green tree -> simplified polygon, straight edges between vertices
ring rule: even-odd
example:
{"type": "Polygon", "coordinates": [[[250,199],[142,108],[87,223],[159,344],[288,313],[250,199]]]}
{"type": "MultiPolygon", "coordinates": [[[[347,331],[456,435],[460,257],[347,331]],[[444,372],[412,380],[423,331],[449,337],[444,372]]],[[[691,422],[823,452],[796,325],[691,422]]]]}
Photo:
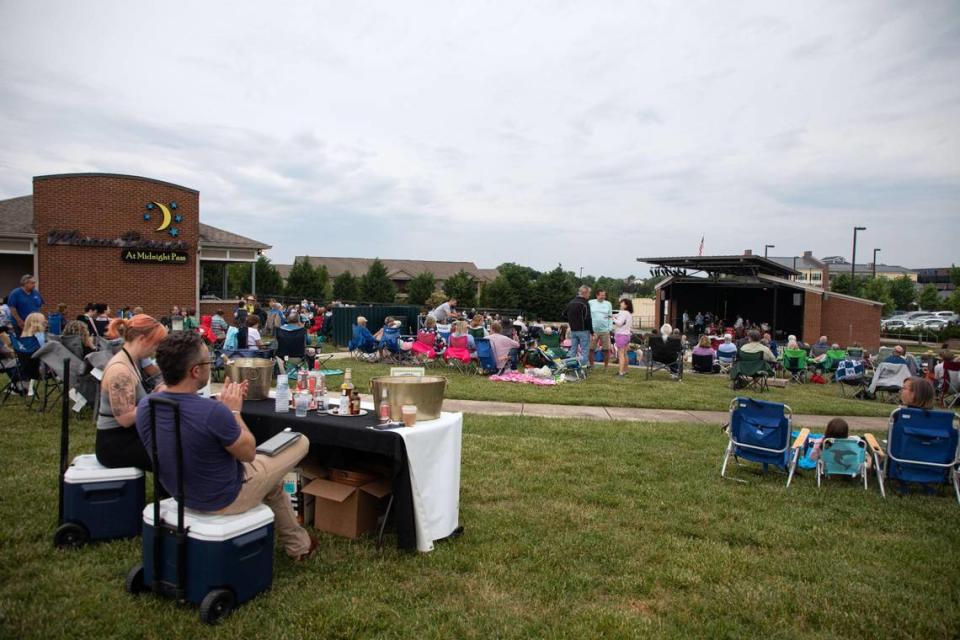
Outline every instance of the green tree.
{"type": "Polygon", "coordinates": [[[385,266],[379,259],[375,259],[368,269],[367,273],[362,277],[360,285],[361,296],[365,302],[380,303],[390,303],[394,302],[396,291],[396,287],[390,278],[385,266]]]}
{"type": "Polygon", "coordinates": [[[333,298],[342,301],[357,301],[359,298],[359,286],[358,279],[353,276],[349,271],[344,271],[333,280],[333,298]]]}
{"type": "Polygon", "coordinates": [[[498,273],[508,282],[513,293],[510,298],[514,300],[513,305],[503,308],[514,308],[523,306],[525,301],[529,300],[532,294],[533,284],[540,274],[539,272],[531,268],[513,263],[503,263],[497,267],[498,273]]]}
{"type": "Polygon", "coordinates": [[[607,294],[607,299],[611,301],[616,308],[616,302],[619,298],[623,288],[623,281],[619,279],[603,276],[601,276],[596,279],[595,286],[593,287],[594,293],[599,290],[605,290],[607,294]]]}
{"type": "Polygon", "coordinates": [[[572,273],[566,272],[559,266],[553,270],[542,274],[535,281],[531,298],[525,303],[521,300],[521,306],[526,307],[535,314],[546,320],[562,320],[565,307],[569,300],[573,298],[576,292],[576,285],[572,273]]]}
{"type": "Polygon", "coordinates": [[[830,290],[839,293],[851,295],[859,297],[865,297],[865,290],[868,278],[864,276],[857,276],[855,286],[851,286],[851,276],[847,273],[841,273],[830,280],[830,290]]]}
{"type": "Polygon", "coordinates": [[[315,301],[320,301],[325,299],[329,282],[329,277],[325,267],[314,268],[307,259],[296,260],[288,276],[285,295],[296,298],[304,298],[315,301]]]}
{"type": "Polygon", "coordinates": [[[909,309],[916,299],[916,285],[908,276],[904,275],[890,281],[890,294],[894,302],[895,309],[900,310],[905,310],[909,309]]]}
{"type": "Polygon", "coordinates": [[[434,275],[430,272],[425,272],[416,276],[410,280],[407,286],[407,303],[417,305],[423,305],[435,290],[436,284],[434,275]]]}
{"type": "Polygon", "coordinates": [[[960,288],[957,288],[951,295],[947,300],[946,306],[955,313],[960,314],[960,288]]]}
{"type": "Polygon", "coordinates": [[[506,309],[513,309],[519,307],[519,300],[517,295],[506,276],[501,274],[494,281],[487,284],[482,288],[480,299],[480,305],[485,308],[506,309]]]}
{"type": "Polygon", "coordinates": [[[458,307],[467,309],[476,305],[476,281],[472,275],[461,269],[461,270],[449,278],[444,282],[443,289],[448,298],[456,298],[458,302],[458,307]]]}
{"type": "Polygon", "coordinates": [[[894,309],[894,301],[890,293],[890,279],[882,278],[871,278],[866,281],[863,292],[863,296],[868,299],[884,303],[883,313],[886,315],[891,313],[894,309]]]}
{"type": "Polygon", "coordinates": [[[918,302],[919,306],[922,310],[938,310],[941,306],[941,300],[939,294],[935,285],[931,284],[927,284],[921,291],[918,302]]]}
{"type": "Polygon", "coordinates": [[[960,268],[955,265],[951,265],[949,272],[949,276],[950,280],[954,286],[958,289],[960,289],[960,268]]]}

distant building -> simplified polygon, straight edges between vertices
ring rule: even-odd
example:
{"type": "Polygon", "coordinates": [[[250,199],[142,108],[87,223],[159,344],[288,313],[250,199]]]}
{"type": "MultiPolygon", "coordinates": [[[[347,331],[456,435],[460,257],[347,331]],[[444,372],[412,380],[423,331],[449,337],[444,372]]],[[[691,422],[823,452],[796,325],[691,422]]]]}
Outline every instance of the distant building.
{"type": "MultiPolygon", "coordinates": [[[[484,285],[495,280],[499,273],[496,269],[480,269],[473,262],[390,259],[380,258],[396,288],[399,295],[405,295],[409,281],[421,274],[429,272],[435,277],[437,289],[441,288],[446,281],[462,270],[471,275],[476,283],[478,295],[484,285]]],[[[375,259],[367,258],[296,256],[293,261],[308,260],[313,267],[325,266],[331,279],[347,272],[354,276],[363,276],[375,259]]],[[[285,281],[293,265],[276,264],[276,268],[285,281]]]]}
{"type": "MultiPolygon", "coordinates": [[[[894,279],[905,276],[917,283],[917,275],[915,271],[902,266],[879,263],[875,265],[871,263],[857,263],[855,270],[856,274],[862,276],[872,276],[875,270],[877,278],[894,279]]],[[[820,259],[827,265],[830,280],[841,274],[851,274],[851,263],[842,257],[833,256],[820,259]]]]}
{"type": "Polygon", "coordinates": [[[950,267],[945,267],[941,268],[927,268],[915,269],[914,271],[918,285],[924,287],[928,284],[935,285],[941,297],[947,297],[951,295],[956,288],[950,278],[950,267]]]}
{"type": "Polygon", "coordinates": [[[815,286],[822,286],[823,281],[827,273],[827,266],[825,262],[817,259],[812,255],[812,251],[804,251],[802,256],[776,257],[769,257],[768,259],[798,272],[796,276],[791,276],[790,279],[798,282],[815,286]]]}

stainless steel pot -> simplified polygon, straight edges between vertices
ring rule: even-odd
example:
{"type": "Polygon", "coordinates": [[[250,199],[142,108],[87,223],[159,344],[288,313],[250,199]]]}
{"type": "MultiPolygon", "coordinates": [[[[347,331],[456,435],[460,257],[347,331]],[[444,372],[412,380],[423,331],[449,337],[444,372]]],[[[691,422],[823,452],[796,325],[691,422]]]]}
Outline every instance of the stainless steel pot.
{"type": "Polygon", "coordinates": [[[401,421],[401,409],[403,405],[415,405],[417,409],[417,421],[432,420],[440,417],[447,382],[446,378],[439,376],[383,376],[372,378],[370,382],[371,391],[374,401],[376,412],[379,416],[380,405],[384,388],[387,392],[387,399],[390,404],[392,421],[401,421]]]}
{"type": "Polygon", "coordinates": [[[268,398],[273,378],[274,363],[271,359],[259,358],[239,358],[234,360],[228,360],[225,364],[225,375],[230,377],[232,381],[237,382],[249,382],[247,396],[247,400],[263,400],[268,398]]]}

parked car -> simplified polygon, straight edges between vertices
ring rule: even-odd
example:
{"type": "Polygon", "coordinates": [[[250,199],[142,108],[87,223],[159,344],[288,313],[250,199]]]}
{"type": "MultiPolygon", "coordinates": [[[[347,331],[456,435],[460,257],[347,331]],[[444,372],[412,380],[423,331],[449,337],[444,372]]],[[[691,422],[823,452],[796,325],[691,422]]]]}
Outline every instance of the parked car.
{"type": "Polygon", "coordinates": [[[923,330],[937,332],[941,331],[949,325],[944,319],[934,317],[934,318],[921,319],[912,323],[907,323],[907,328],[917,330],[923,330]]]}
{"type": "Polygon", "coordinates": [[[881,322],[881,331],[888,331],[899,330],[904,329],[905,323],[904,319],[899,319],[891,318],[881,322]]]}
{"type": "Polygon", "coordinates": [[[957,314],[951,311],[939,311],[935,312],[935,316],[942,319],[946,320],[950,324],[956,324],[960,323],[960,315],[957,314]]]}

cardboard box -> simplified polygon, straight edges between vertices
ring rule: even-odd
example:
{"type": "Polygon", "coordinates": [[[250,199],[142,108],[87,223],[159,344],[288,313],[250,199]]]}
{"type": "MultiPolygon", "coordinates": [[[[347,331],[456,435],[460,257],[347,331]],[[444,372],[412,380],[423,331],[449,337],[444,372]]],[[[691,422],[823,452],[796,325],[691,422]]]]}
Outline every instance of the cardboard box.
{"type": "Polygon", "coordinates": [[[311,461],[304,460],[301,463],[299,470],[301,478],[301,487],[300,491],[301,497],[302,521],[304,525],[312,526],[314,522],[315,501],[315,497],[303,491],[304,486],[308,485],[314,480],[319,479],[326,479],[328,476],[328,471],[323,466],[311,461]]]}
{"type": "Polygon", "coordinates": [[[303,494],[314,497],[313,526],[317,529],[350,538],[356,538],[368,531],[375,529],[384,498],[391,493],[390,483],[386,480],[379,480],[357,487],[317,478],[302,489],[303,494]]]}

